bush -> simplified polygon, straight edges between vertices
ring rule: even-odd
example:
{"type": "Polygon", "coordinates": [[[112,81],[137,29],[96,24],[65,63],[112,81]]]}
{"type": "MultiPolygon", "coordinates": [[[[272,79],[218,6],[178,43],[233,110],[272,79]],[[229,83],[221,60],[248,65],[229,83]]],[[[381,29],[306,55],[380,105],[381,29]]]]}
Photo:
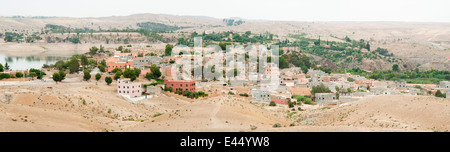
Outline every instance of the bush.
{"type": "Polygon", "coordinates": [[[19,72],[16,72],[16,77],[18,78],[23,77],[23,73],[19,72]]]}
{"type": "Polygon", "coordinates": [[[281,127],[281,124],[279,123],[274,124],[272,127],[275,128],[281,127]]]}
{"type": "Polygon", "coordinates": [[[304,102],[306,104],[312,104],[312,100],[310,98],[306,98],[304,102]]]}
{"type": "Polygon", "coordinates": [[[271,101],[269,105],[270,106],[276,106],[276,103],[273,101],[271,101]]]}
{"type": "Polygon", "coordinates": [[[238,95],[246,97],[250,96],[246,93],[242,93],[238,95]]]}
{"type": "Polygon", "coordinates": [[[233,92],[229,91],[228,94],[229,95],[235,95],[233,92]]]}

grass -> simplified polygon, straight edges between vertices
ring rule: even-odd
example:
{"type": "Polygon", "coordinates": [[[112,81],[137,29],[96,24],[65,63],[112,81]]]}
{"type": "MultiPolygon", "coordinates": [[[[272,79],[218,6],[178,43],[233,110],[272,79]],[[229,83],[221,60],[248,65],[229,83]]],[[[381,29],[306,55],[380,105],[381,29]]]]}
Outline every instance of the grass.
{"type": "Polygon", "coordinates": [[[158,113],[154,115],[153,116],[153,117],[157,117],[163,115],[163,113],[158,113]]]}

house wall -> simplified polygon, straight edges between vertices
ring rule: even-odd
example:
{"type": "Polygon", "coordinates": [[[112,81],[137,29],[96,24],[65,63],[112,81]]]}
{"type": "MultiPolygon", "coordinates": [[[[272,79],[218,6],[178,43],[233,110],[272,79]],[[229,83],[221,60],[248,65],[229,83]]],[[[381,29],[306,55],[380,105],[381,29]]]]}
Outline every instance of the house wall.
{"type": "Polygon", "coordinates": [[[172,91],[176,91],[179,87],[180,88],[183,90],[183,94],[185,90],[192,91],[190,92],[194,92],[196,91],[195,86],[195,81],[189,80],[165,80],[164,83],[167,87],[172,87],[172,91]]]}
{"type": "Polygon", "coordinates": [[[271,96],[269,92],[267,91],[256,90],[252,90],[251,95],[252,93],[252,101],[257,101],[270,102],[271,100],[271,96]]]}
{"type": "Polygon", "coordinates": [[[141,83],[137,83],[129,81],[130,80],[125,80],[119,79],[117,85],[117,93],[121,95],[128,95],[130,97],[138,97],[142,95],[141,87],[141,83]]]}

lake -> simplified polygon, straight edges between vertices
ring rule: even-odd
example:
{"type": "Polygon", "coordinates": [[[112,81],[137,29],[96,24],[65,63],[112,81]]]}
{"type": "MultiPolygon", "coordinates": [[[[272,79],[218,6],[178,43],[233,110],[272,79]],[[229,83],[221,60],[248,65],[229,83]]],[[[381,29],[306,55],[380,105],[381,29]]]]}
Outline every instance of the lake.
{"type": "Polygon", "coordinates": [[[24,70],[33,68],[38,69],[43,68],[41,67],[45,64],[49,64],[47,65],[53,64],[60,60],[66,60],[70,58],[70,56],[63,56],[43,55],[38,55],[32,56],[34,55],[26,56],[22,56],[18,57],[8,56],[4,54],[0,53],[0,62],[4,67],[6,62],[7,62],[11,70],[24,70]]]}

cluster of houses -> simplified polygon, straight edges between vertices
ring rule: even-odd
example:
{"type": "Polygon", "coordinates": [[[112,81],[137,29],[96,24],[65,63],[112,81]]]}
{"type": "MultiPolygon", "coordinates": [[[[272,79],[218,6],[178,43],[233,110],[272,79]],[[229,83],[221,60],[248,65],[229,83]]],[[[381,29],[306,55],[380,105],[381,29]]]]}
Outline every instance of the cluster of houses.
{"type": "MultiPolygon", "coordinates": [[[[442,81],[439,85],[429,84],[409,84],[404,81],[378,81],[373,79],[369,79],[362,76],[349,74],[328,74],[322,71],[318,70],[309,69],[305,75],[300,68],[296,67],[285,69],[279,69],[275,64],[268,64],[264,72],[253,72],[247,71],[243,74],[239,74],[230,80],[220,77],[215,81],[198,80],[196,81],[190,79],[197,79],[189,74],[181,73],[179,69],[173,70],[172,65],[185,65],[193,63],[194,60],[201,57],[189,53],[181,55],[164,57],[150,56],[139,57],[131,53],[124,53],[116,52],[114,55],[106,60],[107,68],[107,72],[111,71],[115,68],[137,68],[141,69],[141,75],[150,72],[150,66],[154,64],[160,67],[161,72],[165,79],[164,85],[148,86],[145,90],[141,84],[132,82],[126,79],[119,81],[117,88],[118,94],[134,97],[140,96],[143,92],[154,95],[160,94],[164,86],[172,88],[172,91],[181,90],[194,92],[198,90],[204,91],[208,91],[214,88],[224,93],[230,92],[234,94],[246,94],[250,95],[252,101],[268,102],[272,101],[278,104],[286,104],[290,101],[296,101],[290,98],[294,95],[313,96],[313,100],[320,105],[332,105],[342,103],[355,101],[370,95],[408,94],[417,95],[425,95],[429,91],[434,92],[439,91],[449,94],[449,90],[450,83],[447,81],[442,81]],[[319,93],[312,95],[311,92],[312,87],[322,85],[322,84],[331,90],[331,93],[319,93]]],[[[225,61],[226,56],[218,56],[206,55],[201,58],[205,63],[209,60],[218,60],[225,61]]],[[[248,68],[256,68],[257,64],[249,64],[248,68]]],[[[224,67],[224,71],[229,71],[234,69],[228,69],[224,67]]]]}

